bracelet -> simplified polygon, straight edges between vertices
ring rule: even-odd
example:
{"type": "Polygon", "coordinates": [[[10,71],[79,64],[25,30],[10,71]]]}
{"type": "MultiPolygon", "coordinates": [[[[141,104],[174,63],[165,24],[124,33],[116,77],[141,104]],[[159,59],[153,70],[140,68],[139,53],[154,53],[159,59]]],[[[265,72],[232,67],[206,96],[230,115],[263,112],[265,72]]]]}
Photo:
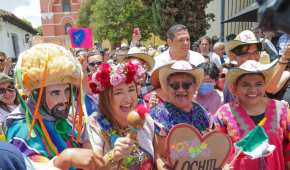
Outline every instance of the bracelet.
{"type": "Polygon", "coordinates": [[[118,163],[115,161],[114,160],[114,150],[112,150],[108,152],[105,156],[105,157],[109,163],[111,167],[113,167],[117,166],[118,163]]]}
{"type": "Polygon", "coordinates": [[[284,65],[288,64],[288,60],[287,62],[283,62],[279,60],[278,59],[278,63],[284,65]]]}

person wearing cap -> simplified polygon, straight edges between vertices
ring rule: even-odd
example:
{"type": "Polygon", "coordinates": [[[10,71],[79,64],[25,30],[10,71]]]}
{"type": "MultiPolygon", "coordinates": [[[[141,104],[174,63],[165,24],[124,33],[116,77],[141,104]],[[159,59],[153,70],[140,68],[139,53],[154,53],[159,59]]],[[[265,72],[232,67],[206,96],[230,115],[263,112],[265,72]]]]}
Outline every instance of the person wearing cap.
{"type": "Polygon", "coordinates": [[[101,169],[126,169],[130,170],[145,169],[153,169],[155,155],[154,154],[153,144],[154,132],[154,124],[152,119],[149,114],[143,115],[144,124],[139,124],[140,122],[136,120],[137,124],[141,128],[137,128],[130,123],[129,125],[128,114],[136,108],[138,103],[137,94],[138,96],[137,87],[145,71],[139,63],[130,61],[118,64],[110,63],[105,63],[99,66],[98,70],[93,73],[90,87],[94,93],[99,94],[99,112],[91,115],[89,119],[93,140],[92,147],[95,147],[96,152],[104,156],[105,164],[101,169]],[[132,132],[137,135],[137,138],[129,137],[132,132]]]}
{"type": "MultiPolygon", "coordinates": [[[[287,164],[289,170],[290,160],[289,129],[290,121],[288,111],[288,104],[283,101],[278,101],[265,97],[265,95],[267,84],[271,83],[271,78],[274,72],[277,61],[266,65],[253,60],[249,60],[238,67],[232,69],[227,73],[226,78],[229,88],[232,93],[236,98],[236,101],[221,106],[216,113],[217,121],[216,125],[217,129],[228,134],[234,143],[238,141],[248,134],[251,130],[257,126],[258,124],[263,127],[269,139],[269,144],[273,145],[277,148],[273,150],[269,148],[254,160],[249,156],[244,155],[243,153],[236,159],[232,165],[232,168],[237,170],[246,169],[284,170],[287,164]]],[[[228,161],[230,162],[235,152],[234,148],[228,161]]]]}
{"type": "Polygon", "coordinates": [[[168,64],[169,61],[174,60],[186,60],[190,62],[192,64],[196,66],[205,61],[204,57],[199,53],[190,50],[190,36],[188,30],[184,25],[180,24],[176,24],[176,25],[171,26],[167,32],[167,43],[169,46],[169,48],[158,56],[154,57],[155,63],[155,65],[153,69],[154,70],[166,64],[168,64]]]}
{"type": "Polygon", "coordinates": [[[162,89],[166,95],[166,102],[161,103],[154,107],[150,109],[150,114],[154,120],[155,124],[156,144],[155,142],[157,157],[157,164],[158,168],[163,168],[165,161],[167,157],[165,149],[165,140],[171,128],[180,123],[186,123],[191,125],[197,128],[202,135],[208,130],[210,126],[209,115],[207,111],[197,103],[193,102],[193,97],[196,91],[199,87],[203,79],[204,72],[201,68],[197,68],[191,64],[187,61],[183,60],[179,60],[167,65],[163,67],[159,70],[159,79],[162,89]]]}
{"type": "Polygon", "coordinates": [[[14,83],[13,78],[12,78],[4,73],[0,73],[0,123],[5,123],[6,120],[9,113],[10,113],[17,107],[19,103],[16,94],[16,90],[14,86],[14,83]]]}
{"type": "MultiPolygon", "coordinates": [[[[40,162],[54,166],[60,169],[68,169],[72,167],[83,169],[95,169],[103,164],[103,159],[98,155],[89,149],[81,149],[81,145],[89,145],[85,138],[81,138],[82,122],[80,118],[77,126],[75,121],[73,126],[67,120],[70,108],[75,117],[84,115],[81,108],[79,114],[75,113],[78,105],[78,108],[82,107],[82,104],[75,104],[76,94],[82,94],[81,90],[82,74],[82,68],[80,64],[67,49],[61,46],[53,44],[38,44],[23,52],[19,56],[15,71],[16,75],[16,86],[19,91],[29,97],[25,100],[19,95],[20,106],[10,113],[6,121],[7,125],[7,129],[6,136],[8,141],[15,146],[33,162],[40,162]]],[[[81,100],[81,95],[77,97],[81,100]]]]}

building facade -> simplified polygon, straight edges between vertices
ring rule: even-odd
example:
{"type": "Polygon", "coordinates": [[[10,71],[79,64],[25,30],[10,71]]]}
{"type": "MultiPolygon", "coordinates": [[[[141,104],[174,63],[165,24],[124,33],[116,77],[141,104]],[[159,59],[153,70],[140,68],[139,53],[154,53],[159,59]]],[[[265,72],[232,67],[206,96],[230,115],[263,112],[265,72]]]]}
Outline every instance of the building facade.
{"type": "Polygon", "coordinates": [[[237,34],[243,30],[248,29],[252,29],[257,25],[256,18],[257,9],[257,5],[255,5],[256,0],[214,0],[209,3],[207,8],[206,11],[208,13],[213,13],[215,16],[215,21],[211,22],[210,21],[211,27],[208,31],[207,29],[207,34],[210,36],[217,36],[222,40],[224,40],[227,35],[232,34],[237,34]]]}
{"type": "Polygon", "coordinates": [[[18,18],[13,14],[9,12],[0,9],[0,51],[4,52],[7,56],[16,59],[21,52],[31,47],[32,45],[32,38],[37,32],[37,31],[33,29],[30,25],[18,18]]]}
{"type": "Polygon", "coordinates": [[[43,31],[43,41],[47,42],[51,42],[65,46],[69,46],[69,39],[67,33],[69,28],[76,25],[76,22],[78,17],[78,13],[81,5],[84,1],[85,0],[40,0],[41,16],[42,25],[43,31]]]}

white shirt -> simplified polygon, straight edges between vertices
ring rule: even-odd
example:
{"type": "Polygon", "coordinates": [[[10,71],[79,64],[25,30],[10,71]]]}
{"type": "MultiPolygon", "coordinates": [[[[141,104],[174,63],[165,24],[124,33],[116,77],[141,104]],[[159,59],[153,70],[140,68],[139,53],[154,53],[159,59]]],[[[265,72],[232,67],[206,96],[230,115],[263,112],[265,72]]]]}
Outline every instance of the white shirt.
{"type": "MultiPolygon", "coordinates": [[[[155,63],[154,68],[151,70],[155,70],[155,69],[167,64],[171,61],[172,61],[172,59],[169,52],[169,49],[159,55],[155,57],[154,56],[155,63]]],[[[189,50],[188,52],[187,59],[190,63],[196,66],[206,61],[205,60],[205,59],[200,53],[189,50]]]]}
{"type": "Polygon", "coordinates": [[[211,52],[208,54],[210,62],[215,63],[218,68],[221,68],[222,64],[221,63],[220,58],[216,53],[212,52],[211,52]]]}

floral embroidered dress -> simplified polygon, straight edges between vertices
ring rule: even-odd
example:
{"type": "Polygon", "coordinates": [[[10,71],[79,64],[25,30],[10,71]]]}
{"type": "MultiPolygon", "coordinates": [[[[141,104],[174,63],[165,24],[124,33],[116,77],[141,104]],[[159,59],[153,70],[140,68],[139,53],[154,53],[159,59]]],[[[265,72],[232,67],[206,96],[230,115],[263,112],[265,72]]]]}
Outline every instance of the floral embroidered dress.
{"type": "MultiPolygon", "coordinates": [[[[264,114],[266,121],[263,126],[269,138],[269,143],[276,146],[276,148],[272,154],[266,157],[252,160],[243,154],[240,155],[234,164],[234,170],[259,170],[263,169],[268,170],[284,170],[286,162],[290,161],[289,130],[289,125],[288,104],[284,102],[275,100],[269,99],[266,110],[264,114]]],[[[230,104],[226,104],[220,107],[216,113],[217,119],[217,128],[224,132],[228,134],[234,143],[241,139],[243,137],[257,125],[240,105],[233,103],[230,104]]],[[[234,149],[229,160],[230,161],[233,157],[234,149]]]]}
{"type": "Polygon", "coordinates": [[[201,133],[205,132],[210,126],[209,116],[207,111],[199,105],[196,103],[194,103],[190,112],[186,112],[167,102],[164,102],[159,104],[151,109],[150,113],[152,118],[154,119],[155,127],[155,133],[156,133],[161,136],[167,136],[171,128],[180,123],[186,123],[192,125],[198,129],[201,133]]]}
{"type": "MultiPolygon", "coordinates": [[[[153,136],[154,138],[154,125],[153,121],[149,115],[147,115],[145,123],[143,128],[139,130],[137,136],[138,145],[139,146],[135,145],[133,150],[128,158],[123,160],[119,162],[117,166],[113,167],[113,169],[132,170],[149,170],[153,169],[154,161],[153,136]]],[[[117,138],[121,136],[124,137],[128,134],[129,129],[122,132],[115,130],[112,125],[110,121],[106,119],[104,115],[97,113],[93,113],[90,117],[90,126],[92,130],[92,135],[94,143],[98,151],[101,151],[103,155],[104,155],[112,149],[117,138]]]]}

